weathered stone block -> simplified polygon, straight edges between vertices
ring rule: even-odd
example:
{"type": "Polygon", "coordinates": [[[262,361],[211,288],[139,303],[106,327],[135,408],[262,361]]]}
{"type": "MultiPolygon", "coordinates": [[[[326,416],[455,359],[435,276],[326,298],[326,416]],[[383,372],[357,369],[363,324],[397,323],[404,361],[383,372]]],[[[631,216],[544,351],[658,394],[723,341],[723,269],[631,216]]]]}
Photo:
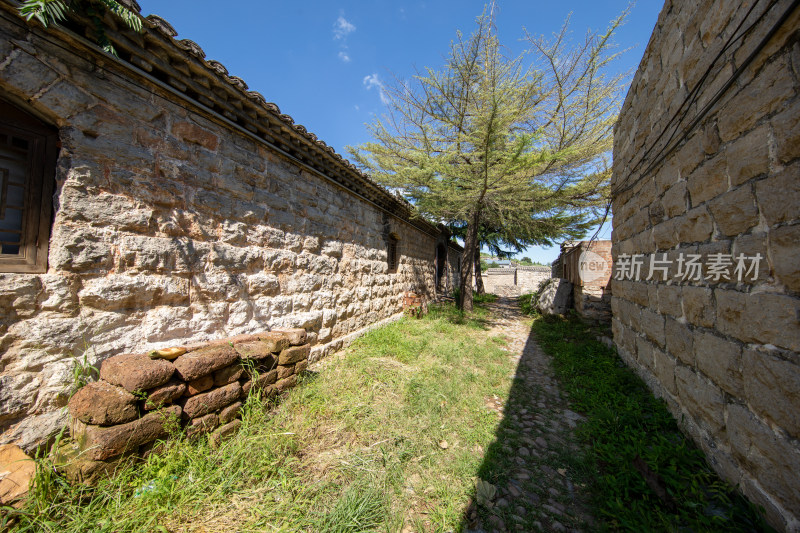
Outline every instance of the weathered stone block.
{"type": "Polygon", "coordinates": [[[177,406],[171,406],[148,414],[141,418],[124,424],[108,427],[77,424],[73,425],[73,437],[80,443],[85,455],[88,459],[96,461],[108,459],[136,449],[140,445],[150,442],[167,435],[170,428],[181,415],[181,408],[177,406]]]}
{"type": "Polygon", "coordinates": [[[186,390],[186,383],[173,379],[164,384],[148,391],[148,396],[144,406],[145,410],[153,410],[172,403],[183,395],[186,390]]]}
{"type": "Polygon", "coordinates": [[[279,365],[277,369],[277,378],[280,380],[288,377],[294,374],[295,365],[279,365]]]}
{"type": "MultiPolygon", "coordinates": [[[[242,360],[256,360],[261,361],[273,358],[273,353],[277,343],[270,341],[265,341],[257,340],[255,341],[239,343],[234,345],[234,349],[242,360]]],[[[288,347],[288,341],[284,344],[288,347]]]]}
{"type": "Polygon", "coordinates": [[[214,151],[217,149],[219,142],[218,136],[210,132],[193,123],[185,122],[175,122],[172,127],[172,134],[182,140],[200,145],[209,150],[214,151]]]}
{"type": "Polygon", "coordinates": [[[677,285],[671,285],[659,284],[657,288],[658,307],[658,311],[662,314],[670,315],[674,317],[681,317],[683,314],[681,302],[681,287],[677,285]]]}
{"type": "Polygon", "coordinates": [[[711,217],[705,207],[701,206],[693,209],[688,212],[682,217],[675,219],[675,234],[678,241],[684,243],[703,242],[709,239],[713,233],[713,225],[711,217]]]}
{"type": "Polygon", "coordinates": [[[102,364],[100,371],[100,378],[112,384],[121,386],[131,392],[138,390],[145,390],[154,388],[167,382],[175,372],[175,368],[171,362],[160,359],[154,360],[145,355],[139,354],[123,354],[106,359],[102,364]]]}
{"type": "Polygon", "coordinates": [[[795,224],[772,229],[769,232],[769,249],[771,262],[776,276],[790,291],[800,292],[800,224],[795,224]]]}
{"type": "Polygon", "coordinates": [[[275,387],[278,392],[282,392],[291,388],[296,385],[296,375],[293,375],[276,382],[275,387]]]}
{"type": "Polygon", "coordinates": [[[713,294],[711,289],[703,287],[687,286],[682,286],[682,295],[683,299],[682,304],[685,317],[690,324],[706,327],[713,327],[716,319],[716,313],[713,298],[713,294]]]}
{"type": "Polygon", "coordinates": [[[243,395],[248,395],[251,389],[254,385],[258,388],[264,390],[270,385],[276,383],[278,372],[276,368],[265,373],[260,374],[255,381],[247,381],[242,386],[243,395]]]}
{"type": "Polygon", "coordinates": [[[690,366],[694,366],[693,332],[686,324],[678,320],[667,317],[665,320],[665,336],[666,348],[669,353],[679,359],[684,363],[690,366]]]}
{"type": "Polygon", "coordinates": [[[306,371],[308,364],[308,360],[303,360],[296,363],[295,368],[295,373],[299,375],[306,371]]]}
{"type": "Polygon", "coordinates": [[[748,404],[759,414],[771,420],[794,438],[800,437],[800,368],[798,364],[781,359],[764,351],[745,349],[743,356],[743,365],[744,387],[748,404]]]}
{"type": "Polygon", "coordinates": [[[234,420],[220,427],[213,432],[211,436],[211,444],[212,448],[217,448],[225,440],[231,437],[238,431],[242,424],[241,420],[234,420]]]}
{"type": "Polygon", "coordinates": [[[186,396],[193,396],[200,393],[210,389],[214,386],[215,380],[213,375],[208,375],[201,377],[187,383],[186,390],[184,394],[186,396]]]}
{"type": "Polygon", "coordinates": [[[698,368],[716,384],[732,395],[743,399],[742,364],[742,351],[741,346],[731,341],[708,332],[697,332],[694,341],[695,359],[698,368]]]}
{"type": "Polygon", "coordinates": [[[238,359],[238,354],[230,344],[220,344],[218,345],[212,345],[189,352],[176,359],[173,363],[178,374],[184,381],[192,381],[200,377],[208,375],[215,371],[230,365],[238,359]]]}
{"type": "Polygon", "coordinates": [[[727,427],[727,436],[735,457],[760,481],[766,490],[779,500],[782,505],[789,508],[797,508],[800,503],[800,493],[794,489],[796,485],[796,472],[800,471],[800,452],[788,441],[779,437],[756,417],[744,406],[732,404],[728,406],[727,427]]]}
{"type": "Polygon", "coordinates": [[[735,187],[756,176],[766,173],[769,169],[769,144],[768,137],[770,128],[766,125],[762,125],[746,134],[735,141],[727,148],[727,153],[731,155],[727,159],[728,171],[732,187],[735,187]]]}
{"type": "MultiPolygon", "coordinates": [[[[688,178],[688,190],[692,207],[698,207],[709,200],[718,196],[728,190],[729,184],[729,180],[727,172],[726,159],[725,153],[721,153],[698,169],[688,178]]],[[[675,213],[676,217],[682,211],[676,211],[675,213]]]]}
{"type": "Polygon", "coordinates": [[[10,506],[26,496],[31,482],[36,472],[36,462],[22,451],[18,446],[11,444],[1,444],[0,449],[0,470],[3,474],[0,478],[0,506],[10,506]]]}
{"type": "Polygon", "coordinates": [[[223,386],[238,380],[244,375],[244,368],[239,364],[235,364],[214,372],[213,381],[214,386],[219,387],[223,386]]]}
{"type": "Polygon", "coordinates": [[[76,392],[69,401],[69,407],[70,415],[84,423],[94,425],[113,425],[128,422],[138,417],[138,411],[136,407],[136,397],[123,388],[115,386],[101,380],[101,381],[89,383],[76,392]]]}
{"type": "Polygon", "coordinates": [[[675,370],[676,386],[681,403],[700,424],[709,428],[712,434],[717,434],[725,425],[723,416],[724,400],[722,393],[719,389],[699,376],[688,367],[677,366],[675,370]]]}
{"type": "Polygon", "coordinates": [[[219,414],[219,418],[220,424],[226,424],[232,420],[239,417],[241,415],[241,411],[243,404],[240,400],[222,409],[219,414]]]}
{"type": "Polygon", "coordinates": [[[659,349],[654,349],[653,352],[654,368],[654,372],[659,381],[668,392],[673,395],[677,395],[677,389],[674,376],[676,365],[676,360],[659,349]]]}
{"type": "Polygon", "coordinates": [[[727,236],[735,236],[758,224],[758,211],[752,191],[751,186],[745,185],[724,194],[711,202],[709,208],[721,233],[727,236]]]}
{"type": "Polygon", "coordinates": [[[211,413],[206,415],[190,420],[186,429],[187,437],[191,438],[213,431],[219,424],[219,416],[215,413],[211,413]]]}
{"type": "MultiPolygon", "coordinates": [[[[285,329],[277,330],[272,333],[285,334],[291,346],[298,346],[304,344],[306,340],[307,333],[305,329],[301,328],[289,328],[285,329]]],[[[265,340],[268,339],[261,337],[265,340]]]]}
{"type": "Polygon", "coordinates": [[[304,359],[307,359],[310,352],[310,345],[306,344],[301,346],[293,346],[282,351],[278,359],[279,365],[288,365],[296,363],[304,359]]]}
{"type": "Polygon", "coordinates": [[[799,114],[797,101],[785,110],[772,118],[771,123],[776,141],[776,155],[779,161],[783,163],[787,163],[800,156],[800,131],[798,131],[798,118],[799,114]]]}
{"type": "Polygon", "coordinates": [[[647,308],[641,309],[641,316],[640,320],[641,332],[645,334],[650,340],[660,347],[663,347],[665,343],[664,320],[663,316],[647,308]]]}
{"type": "Polygon", "coordinates": [[[185,418],[196,418],[215,411],[232,403],[239,399],[242,393],[242,387],[237,381],[228,385],[188,398],[183,405],[183,413],[185,418]]]}
{"type": "Polygon", "coordinates": [[[797,178],[800,173],[800,163],[786,167],[775,175],[759,181],[755,183],[756,196],[760,212],[770,226],[783,222],[792,221],[800,217],[797,207],[800,203],[800,182],[797,178]]]}
{"type": "Polygon", "coordinates": [[[800,352],[800,327],[798,327],[798,316],[800,316],[800,300],[790,296],[766,293],[744,293],[736,291],[716,289],[715,294],[717,306],[717,328],[725,334],[745,342],[768,344],[800,352]]]}

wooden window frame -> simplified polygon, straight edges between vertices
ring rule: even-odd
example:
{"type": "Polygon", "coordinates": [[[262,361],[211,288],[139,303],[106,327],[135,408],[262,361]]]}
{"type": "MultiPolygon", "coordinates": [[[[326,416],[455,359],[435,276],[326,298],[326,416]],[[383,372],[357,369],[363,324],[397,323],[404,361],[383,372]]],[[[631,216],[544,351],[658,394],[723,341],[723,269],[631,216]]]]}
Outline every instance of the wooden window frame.
{"type": "Polygon", "coordinates": [[[32,115],[0,99],[0,131],[26,139],[29,144],[28,162],[26,169],[27,192],[23,209],[23,232],[19,254],[0,254],[0,273],[46,273],[52,209],[56,162],[58,151],[58,137],[57,130],[47,125],[32,115]]]}
{"type": "Polygon", "coordinates": [[[393,234],[389,234],[387,242],[387,259],[388,271],[395,274],[398,270],[399,264],[399,238],[393,234]]]}

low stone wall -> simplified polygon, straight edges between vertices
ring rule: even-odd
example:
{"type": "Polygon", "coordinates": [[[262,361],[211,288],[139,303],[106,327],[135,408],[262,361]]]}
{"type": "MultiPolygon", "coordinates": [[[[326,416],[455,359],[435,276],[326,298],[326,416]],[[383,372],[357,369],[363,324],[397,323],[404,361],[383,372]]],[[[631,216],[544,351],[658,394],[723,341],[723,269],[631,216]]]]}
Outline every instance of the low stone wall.
{"type": "Polygon", "coordinates": [[[481,275],[486,292],[494,294],[510,296],[516,296],[536,291],[541,282],[551,277],[551,270],[549,267],[531,266],[526,266],[513,268],[491,268],[481,275]]]}
{"type": "Polygon", "coordinates": [[[59,456],[71,481],[90,483],[116,466],[122,460],[183,429],[190,438],[211,432],[212,444],[217,444],[240,427],[240,408],[252,388],[257,386],[265,399],[296,385],[296,377],[306,369],[310,350],[305,329],[288,329],[226,338],[208,342],[153,351],[148,354],[126,354],[114,356],[104,361],[100,370],[100,379],[81,388],[69,401],[72,442],[61,448],[59,456]]]}

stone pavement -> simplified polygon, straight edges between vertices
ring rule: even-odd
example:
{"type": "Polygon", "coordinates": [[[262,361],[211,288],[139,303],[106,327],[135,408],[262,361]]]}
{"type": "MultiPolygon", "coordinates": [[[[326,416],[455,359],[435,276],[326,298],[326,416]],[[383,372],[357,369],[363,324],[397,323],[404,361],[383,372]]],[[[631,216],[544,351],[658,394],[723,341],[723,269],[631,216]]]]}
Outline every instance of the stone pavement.
{"type": "Polygon", "coordinates": [[[493,314],[491,335],[504,335],[509,341],[505,349],[518,364],[508,401],[504,406],[499,398],[487,399],[487,405],[497,410],[501,417],[496,440],[486,452],[484,462],[478,474],[479,478],[494,483],[497,492],[488,504],[479,494],[466,512],[463,522],[463,530],[468,533],[518,531],[583,531],[593,529],[593,518],[588,509],[588,489],[576,480],[575,467],[583,451],[574,434],[574,430],[584,417],[570,410],[550,367],[550,357],[545,354],[530,335],[530,321],[522,315],[516,298],[501,297],[491,306],[493,314]]]}

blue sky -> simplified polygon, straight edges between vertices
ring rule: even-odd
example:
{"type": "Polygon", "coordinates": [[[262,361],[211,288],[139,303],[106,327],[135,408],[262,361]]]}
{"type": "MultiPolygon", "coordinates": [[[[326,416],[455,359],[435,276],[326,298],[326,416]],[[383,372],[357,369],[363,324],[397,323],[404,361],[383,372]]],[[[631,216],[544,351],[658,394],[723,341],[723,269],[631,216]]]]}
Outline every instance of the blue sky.
{"type": "MultiPolygon", "coordinates": [[[[202,46],[208,58],[220,61],[231,74],[243,78],[251,89],[259,92],[343,155],[346,147],[370,140],[365,124],[385,110],[379,85],[394,76],[407,78],[426,66],[439,68],[458,29],[467,35],[473,31],[475,17],[485,8],[483,1],[459,0],[342,2],[241,0],[228,2],[190,0],[138,0],[144,15],[154,13],[169,21],[179,33],[178,38],[189,38],[202,46]]],[[[500,1],[496,17],[499,38],[514,54],[523,50],[523,28],[533,35],[549,35],[559,30],[571,12],[570,28],[573,40],[581,41],[587,29],[602,30],[629,4],[627,0],[500,1]]],[[[663,4],[657,0],[639,0],[617,35],[619,50],[627,50],[617,62],[616,70],[633,73],[638,65],[663,4]]],[[[522,254],[543,262],[553,261],[559,250],[535,247],[522,254]]],[[[610,225],[600,236],[610,238],[610,225]]]]}

